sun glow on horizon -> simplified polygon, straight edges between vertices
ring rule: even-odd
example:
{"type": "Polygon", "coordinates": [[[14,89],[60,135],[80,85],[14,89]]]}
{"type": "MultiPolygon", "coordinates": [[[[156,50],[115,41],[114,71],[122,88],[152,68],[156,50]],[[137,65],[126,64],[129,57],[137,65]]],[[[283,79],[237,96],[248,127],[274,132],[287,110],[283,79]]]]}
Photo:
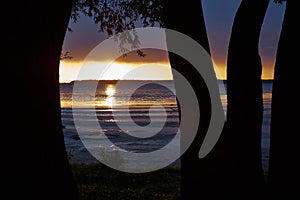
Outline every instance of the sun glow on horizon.
{"type": "Polygon", "coordinates": [[[174,80],[171,72],[171,67],[166,63],[148,63],[144,64],[140,63],[129,63],[107,62],[68,62],[60,61],[60,83],[67,83],[76,80],[100,80],[98,79],[107,80],[129,79],[140,80],[174,80]],[[139,70],[142,66],[144,70],[139,70]],[[147,68],[143,67],[147,64],[147,68]]]}
{"type": "MultiPolygon", "coordinates": [[[[168,63],[131,63],[109,62],[93,62],[83,63],[83,61],[79,62],[70,62],[60,61],[60,83],[68,83],[75,80],[99,80],[99,73],[97,72],[100,68],[105,73],[101,74],[101,80],[115,80],[124,79],[143,80],[173,80],[170,64],[168,63]],[[81,76],[78,76],[81,69],[83,66],[89,70],[85,70],[85,74],[81,74],[81,76]],[[138,70],[140,66],[145,66],[149,66],[143,69],[138,70]]],[[[213,62],[216,75],[217,79],[226,80],[226,64],[219,62],[213,62]]],[[[262,79],[273,79],[273,75],[274,73],[273,69],[269,63],[263,63],[264,65],[262,75],[262,79]]]]}

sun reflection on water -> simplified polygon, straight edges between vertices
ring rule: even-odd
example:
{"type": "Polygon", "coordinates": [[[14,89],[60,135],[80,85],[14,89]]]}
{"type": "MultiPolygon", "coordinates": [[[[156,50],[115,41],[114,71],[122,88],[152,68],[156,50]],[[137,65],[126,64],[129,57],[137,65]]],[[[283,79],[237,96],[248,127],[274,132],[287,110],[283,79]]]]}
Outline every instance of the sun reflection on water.
{"type": "Polygon", "coordinates": [[[101,104],[102,106],[107,107],[113,107],[115,104],[116,103],[114,95],[116,91],[115,92],[115,88],[114,85],[109,85],[105,90],[105,95],[106,93],[107,97],[106,96],[103,102],[101,102],[101,104]]]}

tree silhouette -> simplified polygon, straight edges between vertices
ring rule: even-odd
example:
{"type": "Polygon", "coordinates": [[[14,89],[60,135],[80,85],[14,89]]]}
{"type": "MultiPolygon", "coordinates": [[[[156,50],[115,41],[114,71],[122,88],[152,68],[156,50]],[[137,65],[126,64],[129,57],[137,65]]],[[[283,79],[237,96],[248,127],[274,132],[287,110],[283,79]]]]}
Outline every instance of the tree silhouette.
{"type": "Polygon", "coordinates": [[[22,14],[21,19],[5,18],[3,26],[5,30],[2,43],[6,50],[5,56],[4,73],[9,79],[4,90],[5,108],[3,113],[5,117],[3,123],[10,128],[8,133],[3,135],[2,140],[5,144],[4,156],[3,160],[5,173],[2,177],[6,184],[5,192],[10,192],[9,197],[13,199],[21,196],[28,199],[54,199],[58,198],[73,199],[77,199],[76,186],[72,176],[64,143],[61,120],[60,109],[59,86],[59,63],[62,46],[71,13],[72,1],[45,1],[41,4],[31,1],[27,2],[5,2],[5,8],[13,8],[14,12],[22,14]],[[10,52],[17,52],[17,56],[13,54],[10,52]]]}
{"type": "Polygon", "coordinates": [[[236,194],[242,196],[248,194],[254,197],[264,191],[264,181],[261,157],[261,132],[263,112],[262,93],[262,82],[261,78],[262,68],[261,60],[258,51],[260,31],[269,2],[269,0],[243,0],[240,5],[234,19],[230,40],[228,52],[227,69],[227,96],[228,100],[227,115],[228,129],[232,143],[233,167],[233,174],[236,185],[236,194]]]}
{"type": "MultiPolygon", "coordinates": [[[[226,191],[225,178],[225,164],[222,144],[223,140],[221,137],[212,152],[203,159],[199,159],[198,154],[209,125],[211,113],[211,107],[210,96],[205,82],[202,77],[190,63],[180,56],[170,52],[169,53],[170,66],[182,74],[189,82],[193,88],[197,96],[199,105],[201,112],[201,119],[199,123],[199,128],[196,137],[191,145],[181,157],[181,199],[197,199],[207,197],[214,198],[224,196],[224,192],[226,191]],[[215,191],[219,191],[221,193],[216,193],[215,191]]],[[[203,16],[202,5],[202,1],[191,1],[187,4],[181,0],[174,0],[168,1],[162,1],[165,27],[169,29],[175,30],[185,34],[192,38],[200,44],[210,55],[210,50],[206,30],[205,22],[203,16]]],[[[166,37],[167,43],[173,42],[169,39],[167,33],[166,37]]],[[[181,84],[174,80],[176,89],[176,84],[181,84]]]]}
{"type": "Polygon", "coordinates": [[[62,129],[60,103],[59,78],[59,65],[63,43],[70,17],[76,18],[81,11],[94,18],[95,22],[99,22],[100,28],[110,34],[135,27],[133,22],[138,17],[146,26],[160,19],[154,14],[159,7],[152,1],[142,1],[138,0],[126,1],[117,1],[95,0],[79,1],[68,0],[64,1],[46,0],[42,3],[33,1],[19,2],[6,1],[2,6],[20,15],[17,20],[1,13],[1,18],[5,19],[3,25],[4,29],[2,39],[2,46],[4,54],[3,73],[7,78],[3,84],[10,87],[4,87],[3,98],[5,107],[3,111],[4,118],[2,123],[9,128],[8,133],[2,135],[4,157],[2,159],[4,175],[0,177],[6,184],[4,190],[12,200],[20,196],[25,199],[78,199],[78,194],[76,186],[68,160],[68,156],[65,147],[62,129]]]}
{"type": "Polygon", "coordinates": [[[299,179],[299,162],[294,158],[299,158],[297,146],[298,140],[296,139],[298,131],[297,123],[299,118],[293,114],[299,113],[299,107],[295,105],[295,91],[299,91],[297,82],[299,74],[297,68],[297,49],[293,48],[292,47],[299,42],[299,31],[296,25],[299,13],[294,1],[286,1],[286,8],[276,55],[275,71],[273,84],[272,101],[270,148],[269,176],[268,180],[270,187],[270,196],[273,198],[284,198],[286,199],[299,198],[298,185],[295,181],[299,179]]]}
{"type": "MultiPolygon", "coordinates": [[[[76,22],[81,13],[87,16],[92,18],[95,23],[99,25],[99,31],[105,32],[110,36],[115,35],[122,32],[126,30],[133,30],[136,26],[137,22],[144,27],[149,26],[163,26],[161,0],[116,0],[112,1],[102,0],[75,0],[73,5],[71,19],[76,22]]],[[[129,43],[133,43],[133,41],[124,41],[129,43]]]]}

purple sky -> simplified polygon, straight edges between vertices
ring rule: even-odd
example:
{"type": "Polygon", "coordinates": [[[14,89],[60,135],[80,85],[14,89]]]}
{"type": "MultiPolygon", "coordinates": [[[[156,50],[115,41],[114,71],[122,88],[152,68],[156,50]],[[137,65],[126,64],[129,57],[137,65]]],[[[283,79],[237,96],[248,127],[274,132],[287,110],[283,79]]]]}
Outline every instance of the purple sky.
{"type": "MultiPolygon", "coordinates": [[[[222,68],[225,68],[226,64],[227,51],[231,28],[235,13],[241,0],[203,0],[203,10],[206,23],[212,56],[217,65],[222,68]]],[[[63,47],[64,51],[70,51],[71,56],[73,56],[73,61],[83,60],[91,50],[101,42],[107,38],[105,34],[98,31],[98,25],[94,24],[93,19],[83,16],[74,25],[71,21],[69,25],[73,30],[73,32],[67,32],[64,45],[63,47]]],[[[277,45],[282,23],[285,6],[276,4],[271,1],[268,9],[261,33],[260,46],[260,53],[262,58],[264,69],[270,78],[274,64],[277,45]]]]}

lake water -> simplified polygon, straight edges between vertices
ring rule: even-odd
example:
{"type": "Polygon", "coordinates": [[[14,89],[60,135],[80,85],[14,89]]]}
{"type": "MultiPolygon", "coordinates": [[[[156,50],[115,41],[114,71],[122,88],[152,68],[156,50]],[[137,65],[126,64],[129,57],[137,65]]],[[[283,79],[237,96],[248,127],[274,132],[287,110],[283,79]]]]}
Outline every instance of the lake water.
{"type": "MultiPolygon", "coordinates": [[[[64,134],[66,147],[71,157],[70,162],[82,162],[89,163],[98,161],[88,152],[101,149],[102,152],[119,152],[121,156],[123,152],[145,153],[158,150],[171,142],[175,137],[178,130],[179,118],[178,111],[174,94],[175,92],[173,81],[127,81],[117,85],[113,82],[106,82],[98,84],[94,91],[90,85],[96,85],[94,81],[86,81],[79,91],[85,95],[77,95],[73,93],[73,83],[60,84],[61,94],[62,118],[64,126],[64,134]],[[81,126],[79,135],[74,123],[74,118],[80,121],[81,126]],[[97,125],[90,122],[96,117],[97,125]],[[72,111],[72,105],[75,107],[76,112],[72,111]],[[149,119],[149,109],[151,107],[150,117],[149,119]],[[162,106],[150,106],[158,104],[162,106]],[[140,137],[134,137],[131,135],[137,135],[140,137]]],[[[262,155],[264,168],[267,169],[268,161],[271,98],[272,82],[266,80],[263,85],[264,113],[264,117],[262,131],[262,155]]],[[[220,86],[220,95],[225,115],[227,101],[225,88],[220,86]]],[[[123,158],[122,165],[126,165],[126,157],[123,158]]],[[[179,165],[178,159],[172,164],[179,165]]]]}

